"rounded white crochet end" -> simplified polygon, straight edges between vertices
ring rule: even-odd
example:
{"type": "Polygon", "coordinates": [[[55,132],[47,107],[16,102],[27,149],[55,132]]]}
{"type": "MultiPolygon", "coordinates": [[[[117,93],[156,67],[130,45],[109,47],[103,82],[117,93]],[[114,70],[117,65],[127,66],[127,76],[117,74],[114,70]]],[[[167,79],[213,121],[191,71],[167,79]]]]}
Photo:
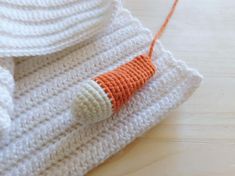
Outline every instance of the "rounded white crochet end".
{"type": "Polygon", "coordinates": [[[73,114],[77,117],[79,122],[85,125],[95,123],[102,120],[109,118],[112,114],[113,113],[112,109],[112,105],[111,101],[107,95],[104,91],[99,85],[99,84],[92,80],[88,80],[88,81],[82,83],[75,99],[72,106],[72,110],[73,114]]]}

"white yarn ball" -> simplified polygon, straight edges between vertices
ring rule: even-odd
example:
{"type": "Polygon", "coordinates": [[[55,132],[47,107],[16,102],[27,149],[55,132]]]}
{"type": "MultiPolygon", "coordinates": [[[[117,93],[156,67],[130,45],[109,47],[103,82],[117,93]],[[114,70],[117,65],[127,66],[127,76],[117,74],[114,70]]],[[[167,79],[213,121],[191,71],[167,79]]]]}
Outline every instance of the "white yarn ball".
{"type": "Polygon", "coordinates": [[[97,122],[105,119],[110,117],[112,114],[112,104],[106,93],[104,91],[100,86],[99,84],[92,80],[89,80],[82,83],[75,99],[73,103],[72,110],[73,114],[77,117],[79,122],[83,124],[89,124],[97,122]]]}

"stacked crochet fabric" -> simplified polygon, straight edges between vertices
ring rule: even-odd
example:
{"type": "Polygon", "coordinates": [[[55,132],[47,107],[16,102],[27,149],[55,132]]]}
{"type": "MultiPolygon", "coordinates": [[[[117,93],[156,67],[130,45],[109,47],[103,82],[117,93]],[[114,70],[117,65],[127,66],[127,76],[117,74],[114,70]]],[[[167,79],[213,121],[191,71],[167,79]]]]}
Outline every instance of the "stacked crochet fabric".
{"type": "Polygon", "coordinates": [[[114,10],[110,0],[1,0],[0,5],[0,56],[8,56],[37,55],[43,55],[57,51],[78,43],[92,37],[103,30],[104,28],[110,21],[111,16],[114,10]]]}
{"type": "MultiPolygon", "coordinates": [[[[118,151],[137,137],[158,123],[164,116],[168,112],[187,99],[199,85],[201,80],[200,74],[196,71],[187,67],[183,62],[175,60],[171,54],[162,47],[160,43],[156,46],[153,58],[153,62],[158,68],[157,72],[149,82],[117,113],[109,119],[87,126],[82,126],[77,119],[72,115],[71,106],[78,92],[81,83],[100,74],[111,70],[141,54],[146,53],[152,37],[148,29],[144,28],[138,20],[132,17],[128,11],[124,9],[119,2],[115,0],[112,4],[113,15],[111,22],[94,36],[80,42],[78,38],[74,37],[76,45],[50,55],[14,58],[15,64],[14,116],[9,112],[12,122],[11,126],[7,134],[0,139],[0,175],[15,176],[25,176],[46,175],[50,176],[83,175],[93,168],[118,151]]],[[[10,100],[14,82],[12,78],[12,58],[1,58],[1,71],[5,73],[5,78],[0,77],[0,87],[9,91],[8,100],[10,100]]],[[[38,50],[27,49],[26,43],[24,49],[20,48],[7,46],[0,51],[1,55],[8,55],[12,52],[24,55],[38,50]]],[[[8,0],[3,6],[15,7],[21,6],[20,1],[8,0]]],[[[0,100],[2,109],[8,109],[9,104],[3,105],[5,101],[0,100]]],[[[51,5],[52,1],[48,0],[40,8],[51,5]]],[[[33,6],[32,1],[24,0],[25,5],[33,6]]],[[[33,54],[39,54],[47,50],[43,45],[42,50],[33,54]]],[[[78,2],[70,0],[68,4],[78,2]]],[[[35,39],[40,39],[39,34],[35,39]]],[[[58,3],[66,1],[59,0],[58,3]]],[[[80,0],[79,2],[89,2],[80,0]]],[[[56,51],[52,49],[50,53],[56,51]]]]}

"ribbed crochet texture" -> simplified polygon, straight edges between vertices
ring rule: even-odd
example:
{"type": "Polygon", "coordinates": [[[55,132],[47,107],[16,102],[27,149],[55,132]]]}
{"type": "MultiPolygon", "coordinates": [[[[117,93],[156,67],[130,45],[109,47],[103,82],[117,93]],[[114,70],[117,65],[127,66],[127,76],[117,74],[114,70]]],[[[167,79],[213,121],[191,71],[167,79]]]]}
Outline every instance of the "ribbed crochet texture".
{"type": "MultiPolygon", "coordinates": [[[[15,114],[12,118],[12,124],[9,132],[0,141],[0,175],[9,176],[34,176],[38,175],[59,176],[71,176],[83,175],[96,166],[121,149],[140,135],[158,123],[165,115],[169,111],[186,100],[199,85],[201,80],[200,74],[196,71],[187,67],[183,62],[175,60],[171,54],[163,49],[160,43],[156,46],[153,58],[153,64],[158,68],[156,73],[147,83],[144,87],[133,96],[119,112],[110,118],[95,124],[87,126],[82,126],[78,119],[74,117],[71,111],[71,107],[81,88],[80,84],[87,84],[88,89],[83,91],[92,90],[97,84],[91,79],[101,74],[112,70],[134,58],[134,57],[147,52],[152,36],[148,29],[144,28],[137,19],[133,18],[128,11],[124,9],[120,6],[116,15],[106,30],[95,37],[77,45],[57,53],[45,56],[25,57],[15,59],[15,76],[16,84],[14,97],[15,101],[15,114]]],[[[97,98],[103,99],[107,98],[101,90],[97,89],[97,98]]],[[[109,107],[108,101],[104,106],[109,107]]],[[[27,3],[36,2],[27,0],[27,3]]],[[[44,3],[53,3],[48,0],[44,3]]],[[[14,1],[9,0],[9,3],[14,1]]]]}
{"type": "Polygon", "coordinates": [[[0,7],[0,57],[7,56],[43,55],[57,51],[84,41],[94,36],[105,28],[111,20],[113,14],[116,10],[115,1],[105,0],[31,0],[2,0],[0,7]]]}

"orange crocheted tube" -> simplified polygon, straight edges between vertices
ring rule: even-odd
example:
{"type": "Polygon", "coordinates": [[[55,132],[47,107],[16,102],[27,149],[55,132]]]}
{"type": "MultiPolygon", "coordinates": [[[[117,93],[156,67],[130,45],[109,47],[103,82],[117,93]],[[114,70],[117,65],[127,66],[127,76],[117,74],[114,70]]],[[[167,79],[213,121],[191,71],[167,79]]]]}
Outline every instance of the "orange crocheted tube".
{"type": "Polygon", "coordinates": [[[152,63],[152,61],[149,56],[145,55],[140,55],[125,64],[124,64],[113,70],[98,76],[93,79],[102,87],[102,88],[107,94],[108,96],[111,100],[113,107],[113,111],[116,112],[122,107],[122,105],[126,103],[136,91],[140,89],[154,74],[156,70],[155,66],[152,63]]]}

